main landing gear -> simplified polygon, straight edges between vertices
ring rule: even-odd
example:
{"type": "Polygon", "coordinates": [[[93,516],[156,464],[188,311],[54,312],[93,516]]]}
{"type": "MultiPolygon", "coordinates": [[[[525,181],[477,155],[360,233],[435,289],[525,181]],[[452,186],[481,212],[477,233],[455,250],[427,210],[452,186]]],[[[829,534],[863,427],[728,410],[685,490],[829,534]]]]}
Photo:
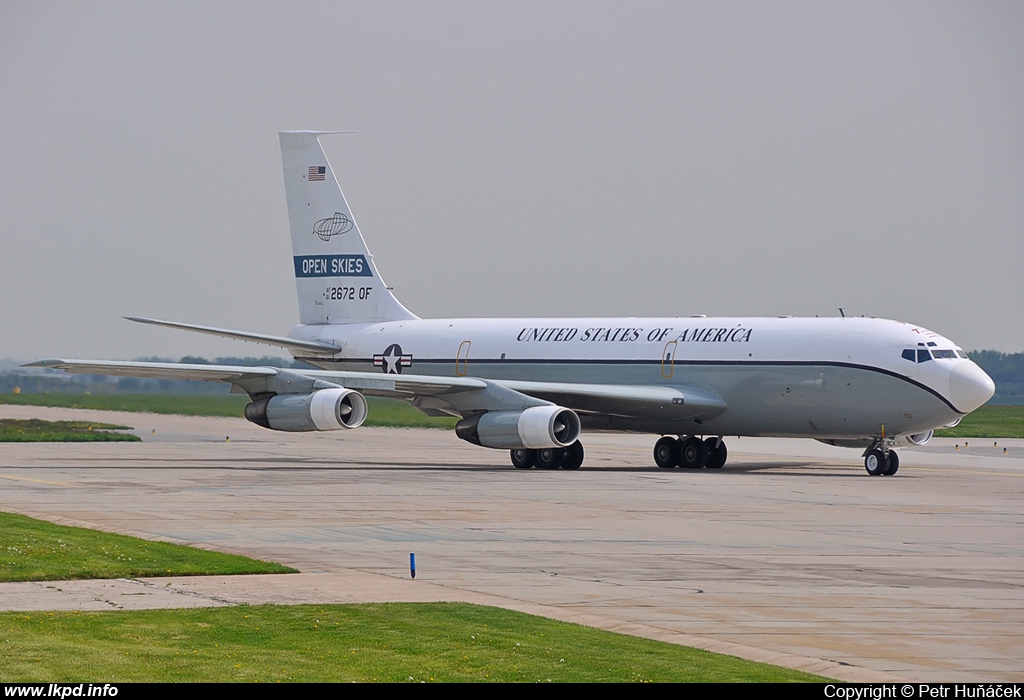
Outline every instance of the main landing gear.
{"type": "Polygon", "coordinates": [[[568,470],[577,469],[582,465],[584,458],[584,448],[578,440],[570,446],[563,448],[530,449],[524,448],[510,450],[510,455],[513,466],[518,469],[529,469],[533,467],[540,469],[564,469],[568,470]]]}
{"type": "Polygon", "coordinates": [[[718,469],[723,467],[727,459],[727,448],[721,437],[713,437],[703,440],[695,436],[690,436],[685,438],[663,437],[656,442],[654,449],[654,460],[659,468],[671,468],[678,467],[692,469],[699,469],[703,468],[718,469]]]}
{"type": "Polygon", "coordinates": [[[864,462],[867,473],[871,476],[891,476],[897,473],[899,466],[899,458],[897,453],[889,445],[876,441],[864,452],[864,462]]]}

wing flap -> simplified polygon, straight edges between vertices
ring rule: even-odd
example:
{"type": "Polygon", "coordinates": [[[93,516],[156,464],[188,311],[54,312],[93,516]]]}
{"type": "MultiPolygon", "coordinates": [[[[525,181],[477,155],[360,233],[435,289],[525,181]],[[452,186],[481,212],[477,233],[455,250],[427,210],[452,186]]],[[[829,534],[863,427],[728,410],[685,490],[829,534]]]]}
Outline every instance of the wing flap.
{"type": "Polygon", "coordinates": [[[699,417],[706,420],[721,414],[727,409],[726,403],[717,395],[694,387],[668,386],[580,384],[570,383],[511,381],[501,381],[503,385],[510,389],[584,413],[623,417],[675,421],[699,417]]]}

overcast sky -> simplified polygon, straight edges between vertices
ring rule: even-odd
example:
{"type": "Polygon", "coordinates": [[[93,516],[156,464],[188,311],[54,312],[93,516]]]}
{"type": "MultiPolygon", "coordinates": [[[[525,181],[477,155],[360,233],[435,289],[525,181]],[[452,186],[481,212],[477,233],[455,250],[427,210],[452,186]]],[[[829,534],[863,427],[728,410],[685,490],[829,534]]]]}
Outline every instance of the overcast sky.
{"type": "Polygon", "coordinates": [[[0,358],[264,354],[259,346],[132,324],[119,316],[139,315],[282,334],[298,320],[277,131],[284,129],[359,129],[359,134],[324,137],[325,147],[383,276],[406,306],[421,316],[520,316],[833,315],[839,313],[887,317],[925,325],[969,349],[1024,350],[1024,2],[287,2],[0,2],[0,358]]]}

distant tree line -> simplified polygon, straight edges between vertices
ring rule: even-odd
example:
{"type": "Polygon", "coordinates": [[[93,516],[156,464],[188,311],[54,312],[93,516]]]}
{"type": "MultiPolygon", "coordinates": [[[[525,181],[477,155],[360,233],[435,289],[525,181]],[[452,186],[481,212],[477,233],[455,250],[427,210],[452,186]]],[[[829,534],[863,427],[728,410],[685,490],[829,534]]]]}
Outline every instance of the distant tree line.
{"type": "Polygon", "coordinates": [[[979,365],[995,382],[997,396],[1024,396],[1024,353],[1016,353],[1010,354],[992,350],[969,351],[968,356],[979,365]]]}

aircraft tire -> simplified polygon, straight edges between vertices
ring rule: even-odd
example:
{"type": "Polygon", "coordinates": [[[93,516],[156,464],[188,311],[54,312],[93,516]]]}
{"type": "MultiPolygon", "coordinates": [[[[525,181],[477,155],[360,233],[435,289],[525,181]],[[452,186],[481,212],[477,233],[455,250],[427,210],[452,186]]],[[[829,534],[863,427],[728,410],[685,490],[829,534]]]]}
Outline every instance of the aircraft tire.
{"type": "Polygon", "coordinates": [[[888,464],[886,469],[881,473],[885,476],[891,476],[897,473],[899,466],[899,459],[898,455],[895,451],[891,450],[888,456],[888,464]]]}
{"type": "Polygon", "coordinates": [[[535,465],[537,469],[558,469],[564,460],[565,448],[545,448],[536,450],[535,465]]]}
{"type": "Polygon", "coordinates": [[[709,438],[704,441],[708,449],[709,455],[706,465],[708,469],[721,469],[726,463],[728,454],[725,442],[723,441],[719,442],[718,438],[709,438]]]}
{"type": "Polygon", "coordinates": [[[654,449],[654,461],[659,468],[674,468],[679,464],[680,448],[680,444],[678,439],[670,437],[663,437],[656,442],[654,449]]]}
{"type": "Polygon", "coordinates": [[[682,442],[679,460],[679,466],[683,468],[694,469],[699,469],[704,468],[708,460],[708,451],[706,443],[699,438],[695,437],[690,437],[682,442]]]}
{"type": "Polygon", "coordinates": [[[874,449],[869,451],[865,458],[864,462],[867,473],[871,476],[881,476],[888,467],[888,462],[883,451],[879,449],[874,449]]]}
{"type": "Polygon", "coordinates": [[[516,469],[529,469],[533,467],[536,459],[536,450],[524,448],[510,450],[511,462],[516,469]]]}
{"type": "Polygon", "coordinates": [[[583,444],[578,440],[568,447],[564,448],[561,469],[566,470],[571,470],[580,468],[584,460],[584,451],[583,444]]]}

